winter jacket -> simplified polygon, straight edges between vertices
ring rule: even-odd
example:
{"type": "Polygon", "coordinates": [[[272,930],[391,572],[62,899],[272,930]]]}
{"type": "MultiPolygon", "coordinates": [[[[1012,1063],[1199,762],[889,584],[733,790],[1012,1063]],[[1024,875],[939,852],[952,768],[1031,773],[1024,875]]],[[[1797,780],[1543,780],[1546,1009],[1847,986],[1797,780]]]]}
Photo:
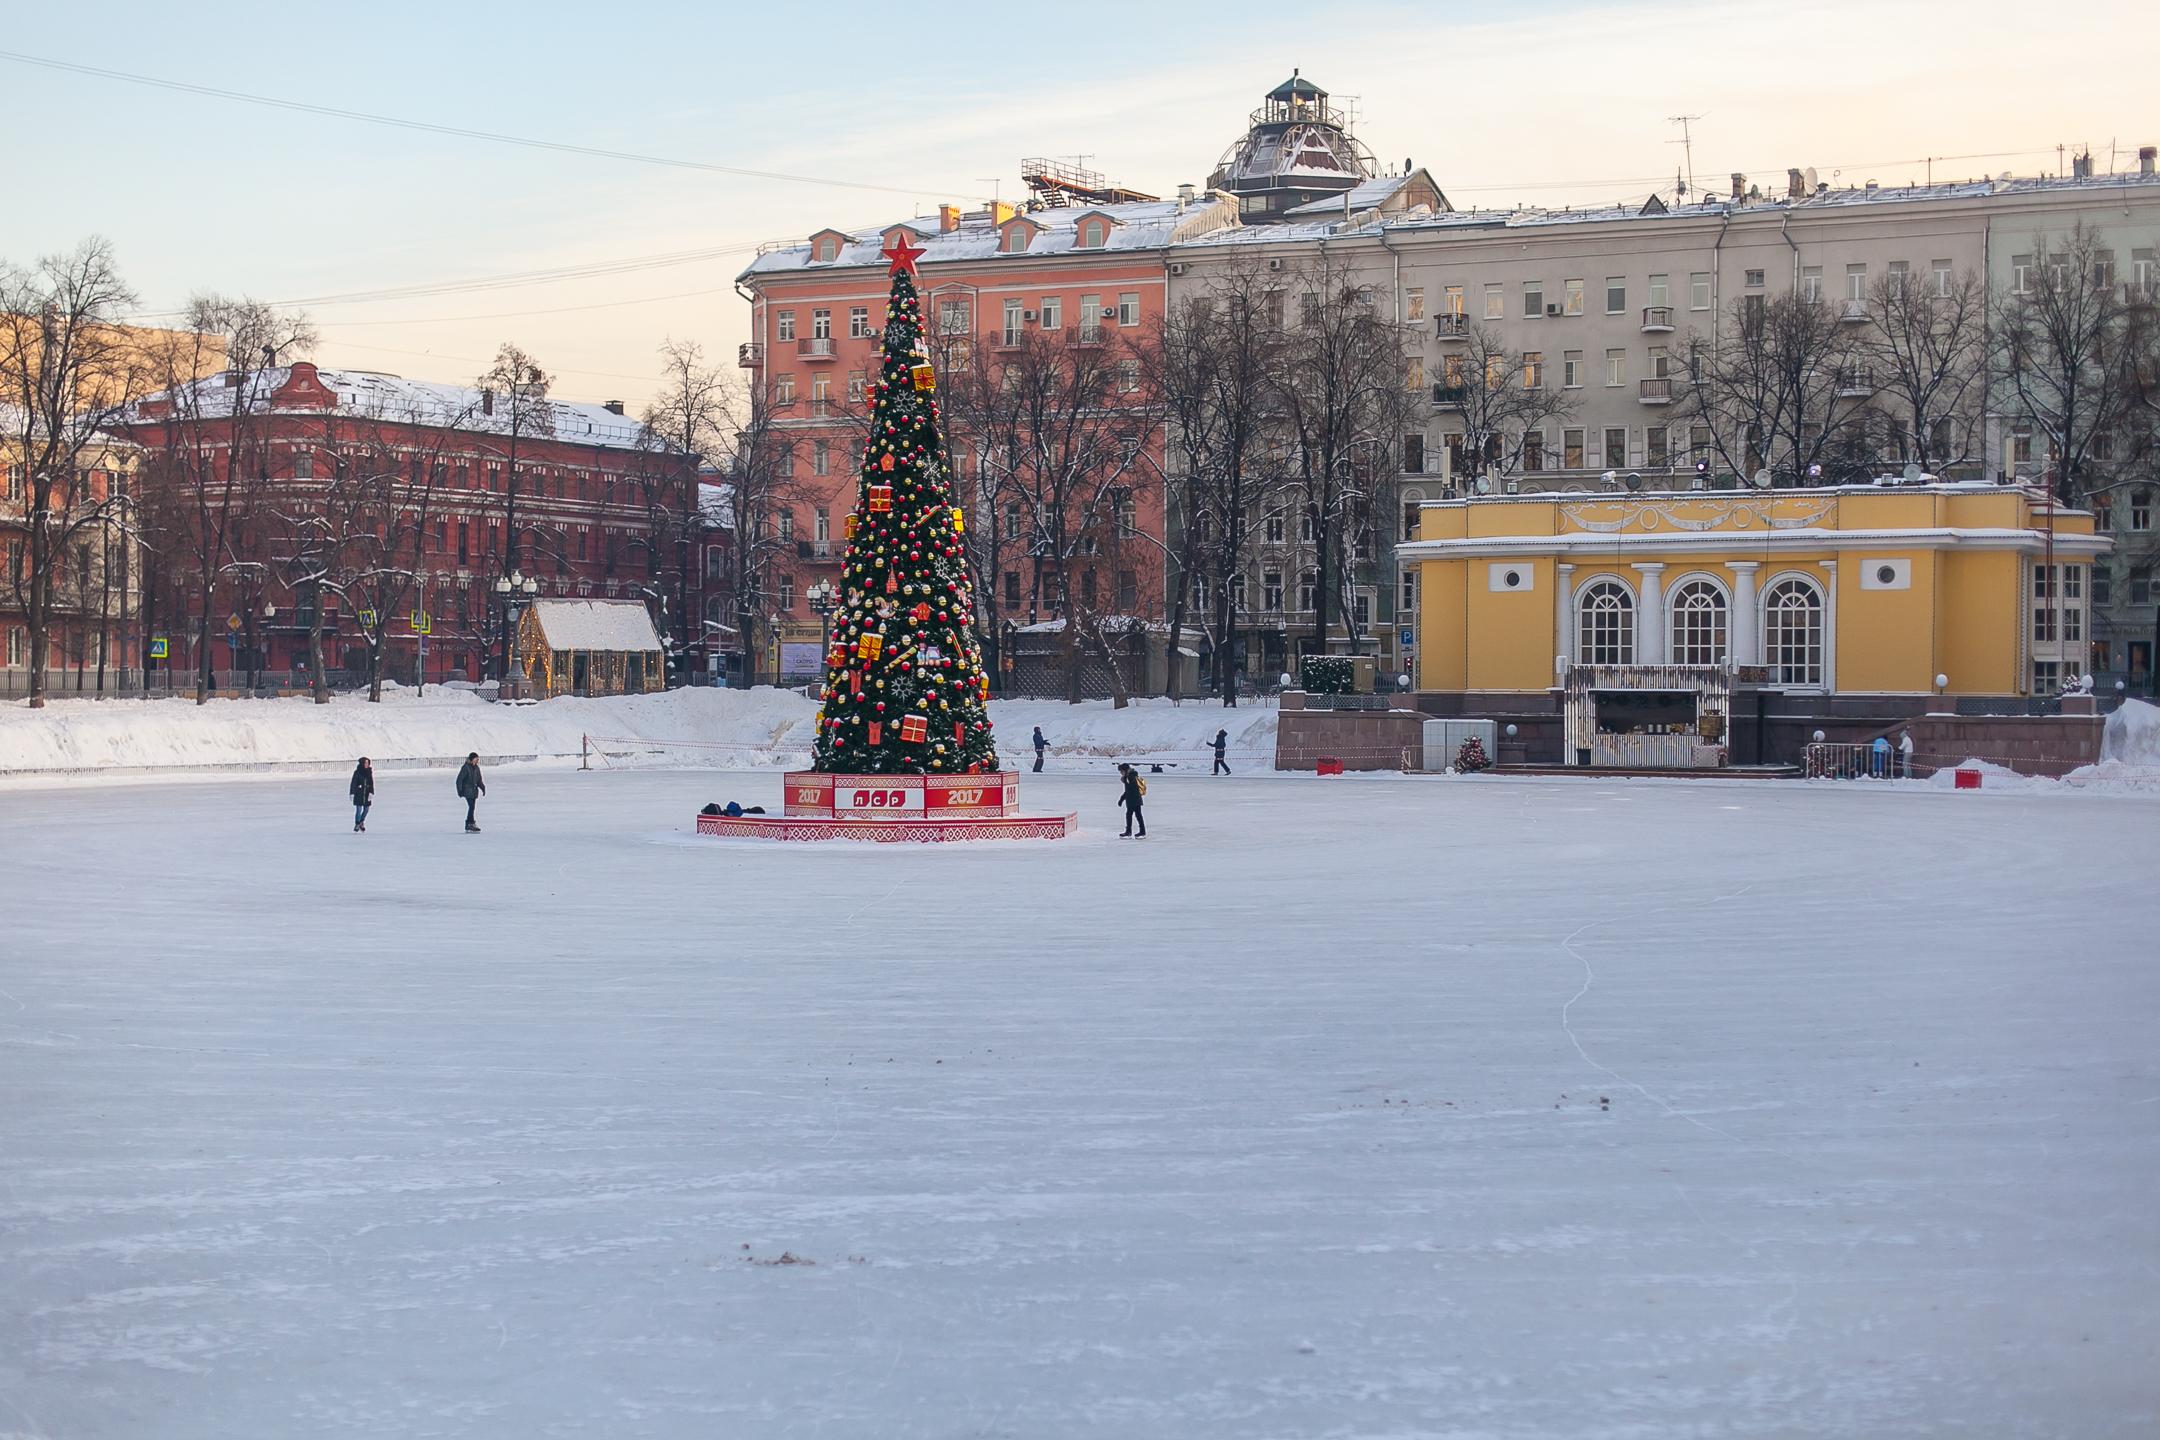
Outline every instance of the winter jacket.
{"type": "Polygon", "coordinates": [[[1047,740],[1037,726],[1032,737],[1032,746],[1039,754],[1047,748],[1047,740]]]}
{"type": "Polygon", "coordinates": [[[471,799],[485,793],[485,787],[478,764],[469,760],[461,767],[456,779],[456,793],[460,798],[471,799]]]}
{"type": "Polygon", "coordinates": [[[1216,756],[1220,757],[1225,754],[1227,745],[1227,731],[1219,731],[1212,744],[1216,756]]]}
{"type": "Polygon", "coordinates": [[[1128,809],[1137,810],[1143,806],[1144,782],[1136,772],[1128,772],[1124,778],[1121,797],[1121,805],[1128,809]]]}
{"type": "Polygon", "coordinates": [[[349,783],[349,793],[355,805],[371,803],[374,788],[374,782],[371,768],[357,766],[349,783]]]}

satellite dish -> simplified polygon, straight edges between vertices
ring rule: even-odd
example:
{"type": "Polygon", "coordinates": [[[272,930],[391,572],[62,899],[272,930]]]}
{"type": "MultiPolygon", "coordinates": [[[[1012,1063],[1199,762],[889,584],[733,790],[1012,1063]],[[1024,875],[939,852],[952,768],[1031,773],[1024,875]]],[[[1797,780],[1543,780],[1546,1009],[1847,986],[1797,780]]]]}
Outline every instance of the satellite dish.
{"type": "Polygon", "coordinates": [[[1489,477],[1479,476],[1475,481],[1475,489],[1479,495],[1490,494],[1491,484],[1489,477]]]}
{"type": "Polygon", "coordinates": [[[1626,489],[1632,492],[1640,490],[1643,482],[1640,474],[1636,472],[1629,472],[1625,477],[1623,482],[1626,489]]]}
{"type": "Polygon", "coordinates": [[[1770,488],[1773,476],[1768,468],[1760,468],[1753,477],[1753,483],[1759,488],[1770,488]]]}
{"type": "Polygon", "coordinates": [[[1601,476],[1601,483],[1609,489],[1617,485],[1617,473],[1612,470],[1605,470],[1601,476]]]}
{"type": "Polygon", "coordinates": [[[1919,464],[1908,462],[1902,469],[1902,477],[1906,484],[1916,484],[1921,482],[1925,473],[1919,464]]]}

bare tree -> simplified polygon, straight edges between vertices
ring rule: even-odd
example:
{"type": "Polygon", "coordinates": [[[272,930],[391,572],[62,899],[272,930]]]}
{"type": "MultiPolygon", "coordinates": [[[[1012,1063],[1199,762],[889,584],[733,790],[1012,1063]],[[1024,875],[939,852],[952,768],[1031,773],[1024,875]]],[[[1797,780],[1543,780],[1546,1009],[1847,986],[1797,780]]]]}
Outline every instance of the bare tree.
{"type": "Polygon", "coordinates": [[[1393,506],[1393,496],[1378,493],[1395,470],[1392,457],[1415,398],[1407,386],[1408,360],[1401,328],[1375,311],[1372,291],[1349,262],[1324,252],[1281,278],[1299,306],[1295,327],[1278,350],[1270,384],[1272,407],[1292,447],[1292,480],[1314,566],[1313,653],[1327,654],[1331,612],[1351,562],[1347,548],[1371,533],[1376,512],[1393,506]]]}
{"type": "Polygon", "coordinates": [[[1460,445],[1467,477],[1519,474],[1523,466],[1528,438],[1549,422],[1570,417],[1576,410],[1575,400],[1565,388],[1552,383],[1543,360],[1509,348],[1497,332],[1472,322],[1465,331],[1465,345],[1446,356],[1437,394],[1461,419],[1460,445]]]}
{"type": "Polygon", "coordinates": [[[800,495],[795,475],[796,441],[788,423],[797,405],[793,400],[780,400],[761,372],[752,372],[760,377],[729,398],[732,418],[711,456],[718,479],[718,495],[706,515],[728,534],[728,568],[724,579],[743,685],[757,684],[762,641],[769,625],[778,577],[793,547],[781,537],[778,517],[791,509],[800,495]]]}
{"type": "Polygon", "coordinates": [[[1083,656],[1091,656],[1108,670],[1114,701],[1127,703],[1131,687],[1124,661],[1130,638],[1150,616],[1154,551],[1137,524],[1138,511],[1158,482],[1144,458],[1161,426],[1160,410],[1147,386],[1149,337],[1113,337],[1106,326],[1084,322],[1053,332],[1029,329],[986,346],[982,364],[951,363],[943,371],[943,414],[950,432],[966,441],[986,471],[979,486],[995,505],[1018,507],[1036,601],[1058,619],[1066,698],[1076,703],[1083,694],[1083,656]]]}
{"type": "MultiPolygon", "coordinates": [[[[498,577],[504,578],[532,563],[530,526],[519,521],[519,506],[523,481],[520,465],[521,449],[526,441],[551,437],[555,432],[555,411],[549,396],[551,380],[533,356],[507,341],[499,347],[495,362],[476,382],[481,392],[481,423],[496,438],[495,451],[502,457],[504,474],[503,501],[504,527],[501,547],[495,556],[498,577]]],[[[508,678],[511,637],[506,615],[499,639],[498,676],[508,678]]]]}
{"type": "Polygon", "coordinates": [[[1792,293],[1770,298],[1744,295],[1731,306],[1724,325],[1710,336],[1691,336],[1676,376],[1676,414],[1700,418],[1709,432],[1711,448],[1732,472],[1748,477],[1767,469],[1775,481],[1787,484],[1828,483],[1859,477],[1871,466],[1870,443],[1864,432],[1868,396],[1858,326],[1845,323],[1843,312],[1818,299],[1792,293]]]}
{"type": "Polygon", "coordinates": [[[125,545],[121,467],[107,452],[106,428],[143,385],[141,357],[118,323],[135,298],[118,276],[107,241],[92,238],[67,255],[48,255],[30,267],[0,266],[0,461],[7,479],[0,529],[11,531],[5,585],[26,626],[30,706],[44,705],[55,620],[64,614],[82,624],[97,591],[101,680],[112,571],[125,545]]]}
{"type": "Polygon", "coordinates": [[[1984,279],[1971,271],[1944,271],[1924,276],[1895,271],[1878,278],[1869,289],[1868,308],[1872,322],[1858,343],[1858,358],[1875,392],[1875,406],[1889,423],[1889,451],[1900,463],[1910,459],[1937,473],[1974,461],[1982,434],[1979,418],[1987,345],[1987,297],[1984,279]]]}
{"type": "Polygon", "coordinates": [[[232,600],[245,628],[253,625],[268,578],[268,516],[263,509],[271,494],[274,457],[268,416],[282,375],[280,360],[304,353],[315,344],[316,334],[306,315],[243,299],[201,294],[190,301],[184,327],[160,334],[153,347],[154,375],[162,389],[129,412],[130,428],[145,448],[145,485],[164,491],[158,507],[175,522],[167,553],[167,578],[188,596],[194,635],[198,703],[205,703],[214,684],[213,617],[220,595],[232,600]]]}
{"type": "Polygon", "coordinates": [[[2081,223],[2062,239],[2034,236],[2029,257],[2019,257],[2011,288],[1995,297],[1991,366],[1994,388],[2014,416],[2043,445],[2048,481],[2057,499],[2071,504],[2108,489],[2122,454],[2115,439],[2138,389],[2135,336],[2129,297],[2114,275],[2113,255],[2100,234],[2081,223]]]}
{"type": "Polygon", "coordinates": [[[644,413],[632,482],[645,511],[646,525],[636,542],[646,550],[646,568],[654,587],[671,598],[670,640],[680,655],[691,645],[693,632],[693,590],[698,572],[702,519],[699,511],[697,473],[703,458],[723,453],[731,398],[725,370],[707,362],[697,342],[669,340],[662,345],[663,386],[644,413]]]}

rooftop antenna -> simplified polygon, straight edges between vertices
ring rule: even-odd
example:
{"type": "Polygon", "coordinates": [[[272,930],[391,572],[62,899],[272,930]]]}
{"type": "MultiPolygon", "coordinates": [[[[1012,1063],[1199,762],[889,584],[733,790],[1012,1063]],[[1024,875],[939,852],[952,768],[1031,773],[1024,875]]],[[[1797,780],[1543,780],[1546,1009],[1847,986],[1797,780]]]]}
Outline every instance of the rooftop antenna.
{"type": "Polygon", "coordinates": [[[1677,124],[1683,131],[1681,141],[1666,143],[1679,143],[1683,145],[1686,171],[1687,191],[1692,194],[1694,187],[1692,164],[1691,122],[1704,118],[1702,114],[1685,114],[1668,117],[1668,123],[1677,124]]]}

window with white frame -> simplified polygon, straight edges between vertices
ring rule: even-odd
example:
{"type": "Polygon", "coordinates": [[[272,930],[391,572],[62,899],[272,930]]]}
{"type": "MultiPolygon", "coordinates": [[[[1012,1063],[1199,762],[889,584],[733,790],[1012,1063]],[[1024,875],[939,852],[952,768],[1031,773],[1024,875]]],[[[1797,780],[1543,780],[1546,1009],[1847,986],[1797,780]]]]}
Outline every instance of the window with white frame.
{"type": "Polygon", "coordinates": [[[2140,532],[2151,529],[2151,491],[2141,488],[2130,491],[2128,511],[2130,530],[2140,532]]]}
{"type": "Polygon", "coordinates": [[[1117,322],[1120,326],[1129,327],[1137,326],[1140,321],[1140,295],[1136,292],[1121,292],[1118,298],[1117,311],[1117,322]]]}
{"type": "Polygon", "coordinates": [[[1485,296],[1485,319],[1500,319],[1505,317],[1505,300],[1504,287],[1499,284],[1486,284],[1484,288],[1485,296]]]}
{"type": "Polygon", "coordinates": [[[1539,317],[1544,314],[1543,289],[1543,280],[1524,281],[1523,288],[1523,315],[1527,318],[1539,317]]]}
{"type": "Polygon", "coordinates": [[[1308,569],[1300,573],[1297,593],[1299,613],[1309,613],[1316,609],[1318,590],[1318,571],[1308,569]]]}
{"type": "Polygon", "coordinates": [[[1727,602],[1722,588],[1708,578],[1685,581],[1673,592],[1670,604],[1671,645],[1670,656],[1672,663],[1684,665],[1713,666],[1725,663],[1727,641],[1727,602]]]}
{"type": "Polygon", "coordinates": [[[1024,305],[1020,299],[1014,298],[1002,301],[1002,341],[1007,346],[1019,345],[1024,327],[1024,305]]]}
{"type": "Polygon", "coordinates": [[[1946,297],[1950,294],[1954,271],[1953,262],[1948,259],[1934,259],[1929,263],[1934,282],[1934,292],[1939,297],[1946,297]]]}
{"type": "Polygon", "coordinates": [[[1278,544],[1283,543],[1285,536],[1285,513],[1279,508],[1270,508],[1264,516],[1263,529],[1265,543],[1278,544]]]}
{"type": "Polygon", "coordinates": [[[1583,364],[1584,352],[1577,350],[1563,351],[1563,387],[1571,389],[1583,386],[1583,364]]]}
{"type": "Polygon", "coordinates": [[[1580,316],[1584,310],[1584,281],[1578,278],[1564,280],[1563,291],[1563,314],[1569,316],[1580,316]]]}
{"type": "Polygon", "coordinates": [[[1810,580],[1790,576],[1775,583],[1764,595],[1763,655],[1777,685],[1820,686],[1824,683],[1823,658],[1824,636],[1824,604],[1821,590],[1810,580]]]}
{"type": "Polygon", "coordinates": [[[2011,289],[2013,293],[2020,294],[2028,293],[2031,287],[2033,272],[2033,257],[2029,254],[2014,254],[2011,258],[2011,289]]]}
{"type": "Polygon", "coordinates": [[[1399,611],[1404,614],[1414,613],[1416,609],[1416,585],[1417,573],[1414,568],[1405,568],[1401,575],[1401,583],[1399,611]]]}
{"type": "Polygon", "coordinates": [[[969,333],[969,305],[965,299],[942,299],[939,303],[939,333],[948,336],[961,336],[969,333]]]}
{"type": "Polygon", "coordinates": [[[1425,291],[1418,287],[1406,288],[1404,300],[1405,304],[1405,320],[1410,321],[1419,321],[1425,319],[1425,291]]]}
{"type": "Polygon", "coordinates": [[[775,316],[776,337],[779,342],[786,343],[796,340],[796,316],[794,311],[779,311],[775,316]]]}
{"type": "Polygon", "coordinates": [[[1670,303],[1669,294],[1669,277],[1665,274],[1651,274],[1648,281],[1648,304],[1652,307],[1668,307],[1670,303]]]}
{"type": "Polygon", "coordinates": [[[1626,352],[1624,348],[1608,348],[1605,352],[1605,384],[1610,387],[1623,386],[1626,382],[1626,352]]]}
{"type": "Polygon", "coordinates": [[[1690,309],[1697,311],[1707,311],[1711,306],[1711,275],[1707,272],[1690,272],[1690,309]]]}
{"type": "Polygon", "coordinates": [[[1821,266],[1803,267],[1800,286],[1801,299],[1811,302],[1820,301],[1823,297],[1823,275],[1821,266]]]}
{"type": "Polygon", "coordinates": [[[1062,302],[1060,297],[1052,296],[1041,299],[1039,313],[1039,326],[1045,330],[1058,330],[1062,328],[1062,302]]]}
{"type": "Polygon", "coordinates": [[[827,308],[813,309],[812,318],[812,338],[822,340],[831,338],[831,310],[827,308]]]}
{"type": "Polygon", "coordinates": [[[25,663],[25,632],[21,628],[11,627],[7,633],[6,664],[12,668],[21,668],[25,663]]]}
{"type": "Polygon", "coordinates": [[[1863,263],[1851,263],[1846,266],[1846,299],[1848,303],[1864,302],[1867,297],[1867,266],[1863,263]]]}
{"type": "Polygon", "coordinates": [[[1278,571],[1270,570],[1262,573],[1263,611],[1278,612],[1282,610],[1283,594],[1282,574],[1278,571]]]}
{"type": "MultiPolygon", "coordinates": [[[[827,476],[830,472],[830,445],[828,441],[820,439],[813,442],[812,453],[812,473],[816,476],[827,476]]],[[[782,514],[783,530],[782,539],[788,538],[786,532],[792,518],[782,514]]]]}
{"type": "Polygon", "coordinates": [[[1634,663],[1634,596],[1621,581],[1603,578],[1587,585],[1578,598],[1578,637],[1576,663],[1590,665],[1626,665],[1634,663]]]}
{"type": "Polygon", "coordinates": [[[1626,311],[1626,277],[1608,277],[1606,283],[1606,314],[1620,314],[1626,311]]]}

